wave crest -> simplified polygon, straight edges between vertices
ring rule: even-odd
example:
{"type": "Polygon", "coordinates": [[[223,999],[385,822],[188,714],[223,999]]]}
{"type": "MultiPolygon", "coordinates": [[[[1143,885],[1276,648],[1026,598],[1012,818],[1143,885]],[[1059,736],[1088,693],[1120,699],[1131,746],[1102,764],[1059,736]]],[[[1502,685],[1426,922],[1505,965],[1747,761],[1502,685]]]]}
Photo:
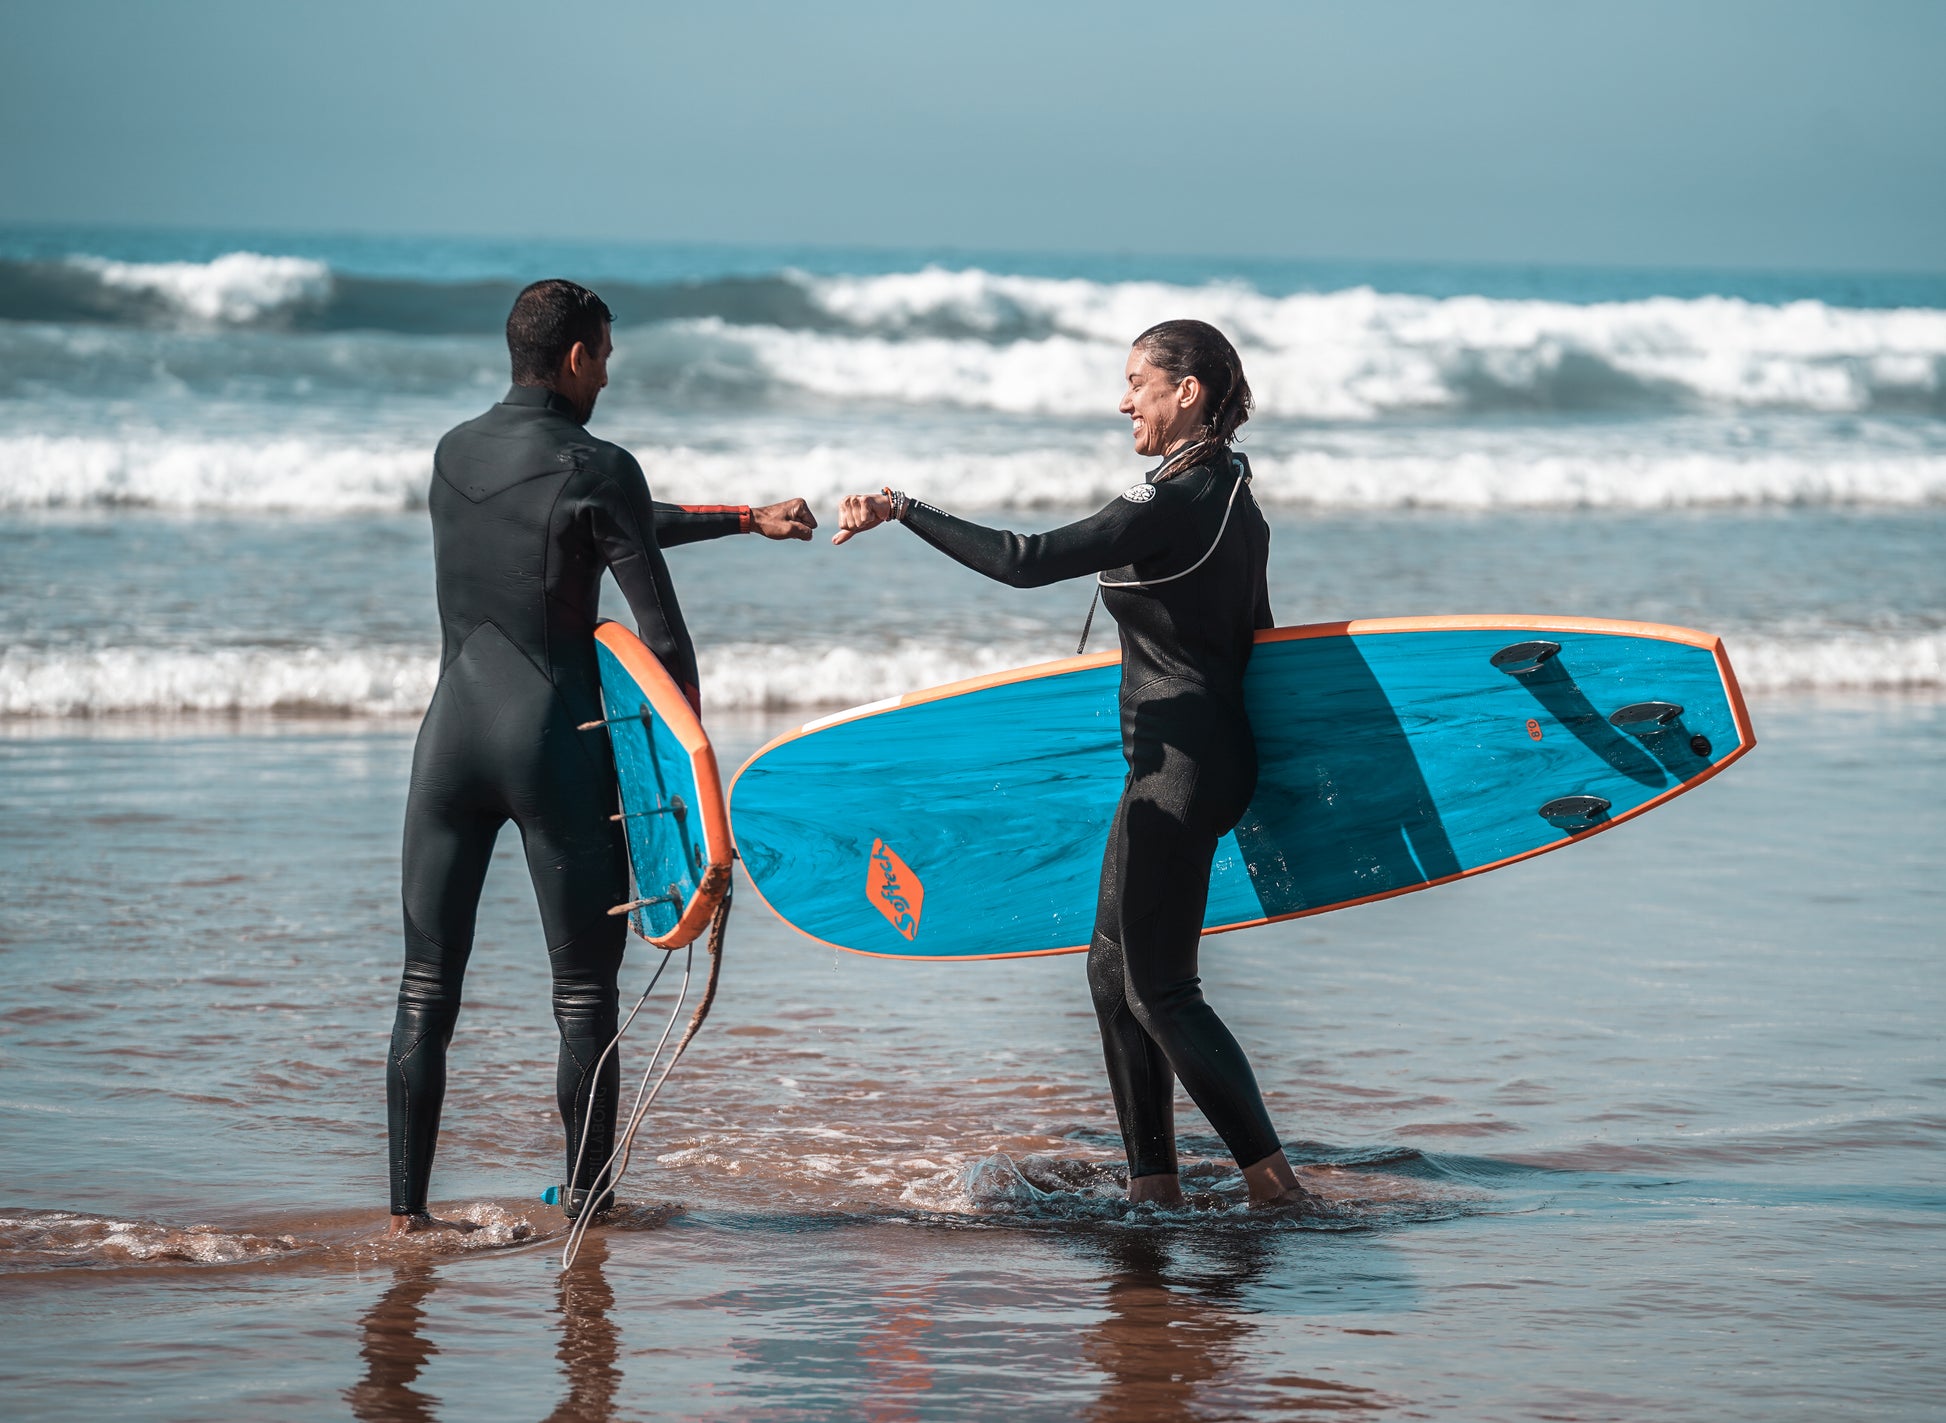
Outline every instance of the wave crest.
{"type": "MultiPolygon", "coordinates": [[[[1155,321],[1188,315],[1214,322],[1235,340],[1267,417],[1368,420],[1394,413],[1728,409],[1946,413],[1946,308],[1854,309],[1808,298],[1773,305],[1728,295],[1593,302],[1385,293],[1368,286],[1271,296],[1234,281],[1199,286],[1045,278],[933,267],[877,276],[815,277],[798,272],[661,284],[601,283],[624,327],[645,375],[662,390],[793,391],[836,400],[874,400],[1065,416],[1095,416],[1113,407],[1126,343],[1155,321]]],[[[0,318],[137,325],[258,326],[301,330],[493,335],[518,287],[508,280],[440,283],[339,273],[313,259],[235,252],[206,263],[129,263],[82,255],[57,262],[0,261],[0,318]]]]}
{"type": "Polygon", "coordinates": [[[423,506],[431,473],[431,449],[289,437],[261,441],[188,438],[147,433],[121,437],[27,435],[0,438],[0,510],[132,508],[333,514],[395,511],[423,506]]]}
{"type": "Polygon", "coordinates": [[[1386,294],[1367,287],[1273,298],[1234,284],[1190,288],[1151,283],[1099,284],[936,270],[899,276],[813,280],[810,290],[848,328],[842,340],[823,332],[707,327],[720,341],[742,340],[771,377],[829,396],[968,406],[1020,413],[1086,415],[1108,408],[1128,341],[1157,320],[1194,316],[1221,327],[1239,347],[1262,414],[1286,418],[1367,420],[1394,413],[1720,408],[1818,411],[1946,410],[1946,310],[1850,310],[1807,299],[1775,307],[1732,297],[1665,298],[1580,305],[1552,301],[1386,294]]]}
{"type": "MultiPolygon", "coordinates": [[[[1254,494],[1266,507],[1311,510],[1696,509],[1766,505],[1918,507],[1946,503],[1946,452],[1894,443],[1878,451],[1810,447],[1799,451],[1657,448],[1638,443],[1475,440],[1454,434],[1437,455],[1397,444],[1320,438],[1291,453],[1253,452],[1254,494]]],[[[75,434],[0,436],[0,511],[133,508],[326,515],[393,512],[423,508],[431,471],[430,447],[358,437],[203,438],[148,431],[108,437],[75,434]]],[[[1105,504],[1138,476],[1120,441],[1099,441],[1067,448],[1030,448],[997,454],[915,451],[822,442],[799,448],[715,449],[684,445],[635,445],[657,497],[682,502],[768,502],[801,495],[821,508],[858,489],[890,485],[964,509],[1074,509],[1105,504]]]]}
{"type": "Polygon", "coordinates": [[[127,263],[82,254],[57,262],[0,262],[0,316],[29,320],[92,321],[136,325],[245,326],[286,323],[297,311],[326,307],[334,289],[333,273],[325,263],[303,258],[235,251],[208,262],[127,263]]]}

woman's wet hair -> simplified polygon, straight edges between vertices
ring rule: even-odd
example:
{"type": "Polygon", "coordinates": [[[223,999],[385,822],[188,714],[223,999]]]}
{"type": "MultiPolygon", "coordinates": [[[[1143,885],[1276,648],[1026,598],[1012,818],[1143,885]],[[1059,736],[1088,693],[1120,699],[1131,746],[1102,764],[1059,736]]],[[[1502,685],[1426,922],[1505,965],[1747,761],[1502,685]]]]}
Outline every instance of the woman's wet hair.
{"type": "Polygon", "coordinates": [[[534,386],[546,385],[554,379],[577,341],[594,351],[599,347],[604,323],[612,325],[613,316],[606,304],[593,291],[565,279],[548,279],[530,284],[518,294],[507,321],[506,333],[515,384],[534,386]]]}
{"type": "Polygon", "coordinates": [[[1200,440],[1228,446],[1235,438],[1238,428],[1248,419],[1253,399],[1235,347],[1217,328],[1201,320],[1181,319],[1156,324],[1138,336],[1132,345],[1175,383],[1194,375],[1206,394],[1204,425],[1200,440]]]}

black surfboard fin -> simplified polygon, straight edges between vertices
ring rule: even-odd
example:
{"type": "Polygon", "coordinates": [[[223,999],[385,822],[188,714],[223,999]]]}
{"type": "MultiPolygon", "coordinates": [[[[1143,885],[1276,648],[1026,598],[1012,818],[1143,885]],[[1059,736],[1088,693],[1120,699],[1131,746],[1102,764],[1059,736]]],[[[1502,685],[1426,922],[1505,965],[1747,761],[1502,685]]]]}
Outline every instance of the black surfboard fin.
{"type": "Polygon", "coordinates": [[[1617,729],[1639,738],[1647,737],[1669,728],[1684,712],[1679,704],[1661,701],[1646,701],[1622,707],[1608,717],[1609,723],[1617,729]]]}
{"type": "Polygon", "coordinates": [[[1570,831],[1586,830],[1600,823],[1605,817],[1613,802],[1598,796],[1580,794],[1559,797],[1544,804],[1538,813],[1558,828],[1570,831]]]}
{"type": "Polygon", "coordinates": [[[1490,660],[1492,666],[1511,675],[1520,676],[1535,671],[1560,652],[1560,644],[1542,640],[1515,643],[1494,654],[1490,660]]]}

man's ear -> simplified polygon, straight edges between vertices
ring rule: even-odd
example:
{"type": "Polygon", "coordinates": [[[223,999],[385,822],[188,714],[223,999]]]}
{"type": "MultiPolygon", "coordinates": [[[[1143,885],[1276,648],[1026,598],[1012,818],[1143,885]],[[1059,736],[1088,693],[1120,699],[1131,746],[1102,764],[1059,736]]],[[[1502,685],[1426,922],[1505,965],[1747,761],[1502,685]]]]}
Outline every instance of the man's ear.
{"type": "Polygon", "coordinates": [[[565,373],[574,377],[578,377],[587,369],[592,359],[585,342],[576,341],[564,359],[563,366],[565,373]]]}

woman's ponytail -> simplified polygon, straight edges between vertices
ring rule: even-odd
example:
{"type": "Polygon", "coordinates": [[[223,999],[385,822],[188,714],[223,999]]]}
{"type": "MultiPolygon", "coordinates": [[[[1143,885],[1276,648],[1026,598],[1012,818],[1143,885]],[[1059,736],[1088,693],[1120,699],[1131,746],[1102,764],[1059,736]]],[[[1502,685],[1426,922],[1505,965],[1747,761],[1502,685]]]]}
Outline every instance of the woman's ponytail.
{"type": "Polygon", "coordinates": [[[1237,437],[1238,428],[1247,421],[1254,401],[1234,345],[1215,327],[1199,320],[1181,319],[1160,323],[1143,332],[1132,344],[1175,383],[1194,375],[1205,392],[1204,421],[1197,444],[1222,446],[1225,452],[1237,437]]]}

